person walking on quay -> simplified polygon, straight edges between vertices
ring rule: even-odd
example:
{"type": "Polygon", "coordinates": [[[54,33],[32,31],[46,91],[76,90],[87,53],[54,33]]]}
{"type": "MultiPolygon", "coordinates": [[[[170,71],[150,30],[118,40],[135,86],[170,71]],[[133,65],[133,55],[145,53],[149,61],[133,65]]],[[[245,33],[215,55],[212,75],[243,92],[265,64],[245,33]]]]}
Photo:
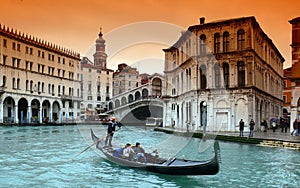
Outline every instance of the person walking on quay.
{"type": "Polygon", "coordinates": [[[254,126],[255,124],[252,118],[249,124],[250,126],[250,130],[249,137],[253,137],[254,130],[254,126]]]}
{"type": "Polygon", "coordinates": [[[112,117],[111,120],[108,125],[107,131],[107,135],[105,141],[105,146],[107,146],[107,142],[109,142],[108,145],[110,147],[112,147],[112,140],[115,130],[115,129],[117,125],[120,129],[121,125],[121,124],[117,122],[115,117],[112,117]]]}
{"type": "Polygon", "coordinates": [[[282,134],[283,132],[287,133],[288,125],[288,121],[284,119],[282,119],[281,122],[281,130],[282,134]]]}
{"type": "Polygon", "coordinates": [[[245,136],[243,135],[244,127],[244,122],[242,118],[239,123],[240,137],[241,137],[245,136]]]}
{"type": "Polygon", "coordinates": [[[298,122],[296,118],[295,121],[293,123],[293,130],[291,134],[293,136],[298,136],[299,135],[298,130],[299,126],[298,128],[298,122]]]}

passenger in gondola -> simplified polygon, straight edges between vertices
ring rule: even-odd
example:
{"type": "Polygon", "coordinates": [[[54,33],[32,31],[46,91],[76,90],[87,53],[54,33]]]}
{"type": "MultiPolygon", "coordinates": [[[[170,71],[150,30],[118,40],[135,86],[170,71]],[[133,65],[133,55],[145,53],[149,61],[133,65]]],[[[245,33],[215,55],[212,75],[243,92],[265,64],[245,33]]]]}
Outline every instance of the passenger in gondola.
{"type": "Polygon", "coordinates": [[[135,147],[133,147],[133,149],[136,155],[136,160],[142,162],[146,162],[145,151],[141,146],[142,145],[138,142],[137,141],[135,147]]]}
{"type": "Polygon", "coordinates": [[[132,148],[130,143],[127,143],[125,146],[124,150],[123,148],[123,157],[131,160],[135,157],[133,157],[135,152],[134,151],[132,148]]]}
{"type": "Polygon", "coordinates": [[[115,150],[114,151],[113,156],[118,157],[122,157],[123,148],[121,147],[119,148],[118,148],[115,150]]]}
{"type": "Polygon", "coordinates": [[[107,135],[105,141],[105,146],[107,146],[107,142],[108,142],[108,146],[111,147],[112,147],[112,140],[115,130],[115,129],[117,125],[120,129],[121,127],[121,123],[117,122],[115,117],[112,117],[111,120],[108,125],[107,131],[107,135]]]}

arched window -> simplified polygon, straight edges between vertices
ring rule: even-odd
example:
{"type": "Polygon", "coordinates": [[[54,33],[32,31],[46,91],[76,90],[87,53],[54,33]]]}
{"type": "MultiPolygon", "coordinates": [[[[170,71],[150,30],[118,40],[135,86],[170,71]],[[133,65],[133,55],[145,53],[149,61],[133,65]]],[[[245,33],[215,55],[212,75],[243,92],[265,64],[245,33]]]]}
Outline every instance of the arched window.
{"type": "Polygon", "coordinates": [[[26,80],[26,91],[28,91],[29,85],[29,80],[26,80]]]}
{"type": "Polygon", "coordinates": [[[245,86],[245,65],[243,61],[239,61],[237,64],[238,72],[238,87],[242,87],[245,86]]]}
{"type": "Polygon", "coordinates": [[[215,87],[218,88],[221,86],[221,80],[220,67],[218,63],[215,63],[214,67],[215,79],[215,87]]]}
{"type": "Polygon", "coordinates": [[[200,68],[200,80],[201,78],[200,83],[200,88],[202,89],[206,89],[207,84],[206,75],[206,66],[205,65],[201,65],[200,68]]]}
{"type": "Polygon", "coordinates": [[[229,34],[227,31],[223,33],[223,52],[228,52],[229,50],[229,34]]]}
{"type": "Polygon", "coordinates": [[[238,50],[244,50],[245,48],[245,31],[243,29],[239,29],[237,33],[237,39],[238,45],[237,43],[238,50]]]}
{"type": "Polygon", "coordinates": [[[223,65],[223,69],[224,83],[225,87],[228,88],[229,86],[229,64],[224,62],[223,65]]]}
{"type": "Polygon", "coordinates": [[[220,51],[220,34],[219,33],[215,33],[214,36],[214,51],[215,53],[219,53],[220,51]]]}
{"type": "Polygon", "coordinates": [[[20,78],[17,78],[16,88],[19,89],[20,89],[20,78]]]}
{"type": "Polygon", "coordinates": [[[12,78],[12,88],[15,89],[15,78],[12,78]]]}
{"type": "Polygon", "coordinates": [[[206,37],[203,33],[200,37],[200,55],[202,56],[206,54],[206,37]]]}
{"type": "Polygon", "coordinates": [[[2,87],[5,87],[6,85],[6,76],[3,76],[3,80],[2,87]]]}

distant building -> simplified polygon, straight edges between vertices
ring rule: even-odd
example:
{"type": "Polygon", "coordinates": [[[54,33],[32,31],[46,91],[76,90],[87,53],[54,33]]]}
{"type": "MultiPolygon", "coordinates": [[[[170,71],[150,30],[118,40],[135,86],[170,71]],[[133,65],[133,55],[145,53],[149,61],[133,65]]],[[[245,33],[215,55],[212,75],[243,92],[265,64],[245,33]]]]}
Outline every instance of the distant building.
{"type": "Polygon", "coordinates": [[[292,97],[292,84],[291,77],[292,73],[291,72],[292,68],[290,67],[283,70],[284,85],[283,98],[283,116],[288,117],[286,118],[290,117],[290,109],[292,97]]]}
{"type": "Polygon", "coordinates": [[[79,66],[80,60],[80,55],[72,51],[30,35],[22,33],[13,29],[0,25],[0,117],[0,123],[21,123],[64,122],[76,121],[80,113],[80,103],[81,99],[79,66]]]}
{"type": "Polygon", "coordinates": [[[93,120],[97,118],[97,114],[99,114],[107,110],[108,106],[108,102],[112,96],[113,70],[107,69],[107,55],[105,52],[105,41],[101,30],[98,36],[100,36],[96,40],[96,50],[94,54],[94,63],[86,57],[83,57],[81,63],[81,88],[83,99],[81,103],[81,112],[80,116],[82,120],[93,120]]]}
{"type": "Polygon", "coordinates": [[[292,50],[292,66],[290,69],[290,73],[288,77],[290,81],[291,85],[290,89],[291,89],[290,109],[291,123],[291,127],[293,122],[296,119],[300,120],[300,17],[296,17],[288,22],[292,25],[292,45],[291,43],[292,50]]]}
{"type": "MultiPolygon", "coordinates": [[[[268,120],[281,116],[283,100],[282,98],[283,88],[283,65],[284,59],[272,41],[262,29],[254,17],[241,17],[243,18],[230,19],[206,23],[204,18],[200,18],[200,24],[189,27],[187,31],[183,32],[178,41],[170,48],[164,49],[165,55],[165,81],[163,97],[165,102],[164,126],[173,126],[192,130],[223,131],[238,131],[239,120],[243,119],[248,124],[252,118],[256,124],[255,128],[259,130],[261,121],[265,119],[268,120]]],[[[249,126],[247,126],[245,131],[249,130],[249,126]]]]}
{"type": "Polygon", "coordinates": [[[113,96],[115,96],[133,89],[140,86],[141,84],[141,79],[139,73],[136,68],[131,67],[124,63],[118,65],[118,69],[114,72],[113,77],[113,96]]]}

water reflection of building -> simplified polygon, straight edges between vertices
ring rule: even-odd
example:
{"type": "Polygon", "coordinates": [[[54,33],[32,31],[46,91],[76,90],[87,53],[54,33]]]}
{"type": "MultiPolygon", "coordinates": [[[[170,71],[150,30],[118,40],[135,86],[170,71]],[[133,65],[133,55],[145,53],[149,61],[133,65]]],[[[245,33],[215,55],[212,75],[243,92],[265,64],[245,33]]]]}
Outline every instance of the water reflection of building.
{"type": "Polygon", "coordinates": [[[105,41],[101,30],[95,44],[95,53],[93,54],[94,62],[93,62],[86,57],[83,57],[81,63],[81,77],[82,81],[81,88],[83,98],[81,104],[80,109],[81,107],[81,112],[80,116],[82,120],[93,120],[97,118],[97,114],[99,114],[107,110],[108,106],[108,102],[112,96],[112,88],[113,70],[107,68],[107,55],[105,51],[105,41]]]}
{"type": "Polygon", "coordinates": [[[285,96],[287,100],[287,113],[290,113],[291,123],[291,127],[293,122],[297,117],[300,121],[300,17],[296,17],[288,22],[292,25],[292,45],[291,43],[292,51],[292,67],[289,68],[285,70],[288,74],[286,76],[286,83],[290,83],[289,88],[286,88],[285,92],[285,96]],[[290,109],[288,108],[290,105],[290,109]]]}
{"type": "Polygon", "coordinates": [[[79,68],[80,58],[79,54],[56,45],[21,32],[0,25],[0,116],[0,123],[17,123],[52,122],[61,122],[70,121],[76,119],[79,113],[81,96],[80,93],[80,82],[78,72],[79,68]]]}
{"type": "Polygon", "coordinates": [[[165,55],[165,89],[164,97],[165,105],[164,125],[169,126],[173,125],[184,128],[189,124],[190,129],[201,129],[205,126],[208,131],[238,131],[238,123],[242,118],[247,123],[253,118],[256,123],[257,130],[260,125],[260,121],[264,119],[268,120],[273,117],[278,117],[281,115],[282,103],[283,77],[282,72],[284,59],[272,41],[263,31],[254,17],[242,17],[244,18],[231,19],[207,23],[204,22],[204,18],[200,18],[200,24],[189,27],[187,31],[183,32],[178,41],[170,48],[164,49],[165,55]]]}

